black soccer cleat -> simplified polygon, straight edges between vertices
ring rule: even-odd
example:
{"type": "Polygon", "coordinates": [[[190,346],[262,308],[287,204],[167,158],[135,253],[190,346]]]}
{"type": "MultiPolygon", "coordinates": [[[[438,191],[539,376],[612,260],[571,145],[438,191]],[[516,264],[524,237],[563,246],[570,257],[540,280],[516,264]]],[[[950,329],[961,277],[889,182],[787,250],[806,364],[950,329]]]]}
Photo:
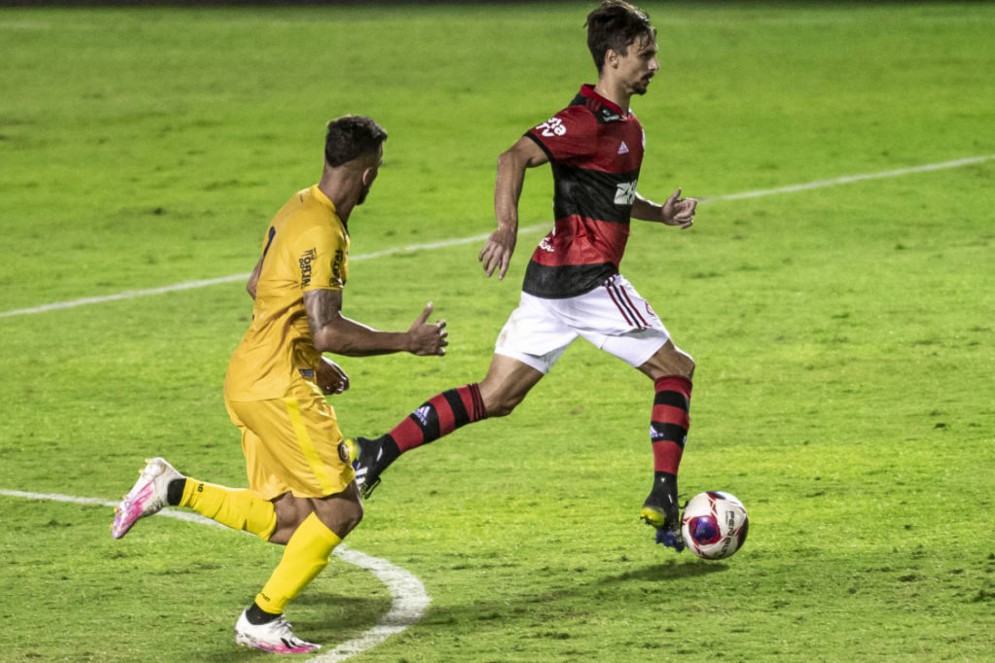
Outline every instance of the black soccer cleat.
{"type": "Polygon", "coordinates": [[[381,482],[380,473],[384,468],[377,468],[377,461],[382,455],[381,445],[378,440],[372,440],[365,438],[357,437],[350,439],[346,439],[345,442],[349,450],[349,457],[355,473],[357,485],[360,489],[361,496],[365,499],[369,497],[381,482]]]}
{"type": "Polygon", "coordinates": [[[677,552],[681,552],[685,547],[681,532],[681,522],[680,507],[676,490],[676,481],[670,481],[662,478],[654,483],[654,488],[646,499],[640,511],[640,518],[646,523],[656,528],[656,542],[672,548],[677,552]]]}

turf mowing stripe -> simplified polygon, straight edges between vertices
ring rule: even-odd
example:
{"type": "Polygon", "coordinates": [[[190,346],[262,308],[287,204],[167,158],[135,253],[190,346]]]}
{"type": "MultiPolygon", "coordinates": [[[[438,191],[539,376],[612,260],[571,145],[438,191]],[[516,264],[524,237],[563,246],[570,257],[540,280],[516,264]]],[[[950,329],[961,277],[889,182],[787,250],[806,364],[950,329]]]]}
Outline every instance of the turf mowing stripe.
{"type": "MultiPolygon", "coordinates": [[[[341,560],[368,571],[378,578],[390,591],[392,599],[390,609],[374,627],[357,637],[338,645],[335,649],[310,659],[308,663],[337,663],[369,650],[392,636],[402,632],[422,619],[431,601],[423,585],[413,574],[385,560],[352,549],[341,543],[332,554],[341,560]]],[[[1,496],[109,507],[114,508],[118,503],[96,498],[79,497],[57,494],[45,494],[4,489],[0,489],[1,496]]],[[[226,529],[230,529],[197,514],[169,509],[164,509],[156,515],[226,529]]]]}
{"type": "MultiPolygon", "coordinates": [[[[995,155],[984,155],[937,163],[880,172],[859,174],[787,186],[700,198],[701,204],[763,197],[812,190],[870,180],[892,178],[908,175],[961,167],[983,163],[995,159],[995,155]]],[[[163,294],[247,280],[250,274],[246,273],[215,278],[190,281],[149,289],[131,290],[109,295],[82,298],[21,309],[0,312],[0,318],[30,315],[100,303],[132,299],[140,297],[163,294]]],[[[349,256],[352,262],[379,258],[402,253],[459,246],[486,240],[490,233],[473,236],[391,248],[372,253],[349,256]]],[[[550,228],[548,223],[519,229],[519,234],[530,234],[550,228]]]]}

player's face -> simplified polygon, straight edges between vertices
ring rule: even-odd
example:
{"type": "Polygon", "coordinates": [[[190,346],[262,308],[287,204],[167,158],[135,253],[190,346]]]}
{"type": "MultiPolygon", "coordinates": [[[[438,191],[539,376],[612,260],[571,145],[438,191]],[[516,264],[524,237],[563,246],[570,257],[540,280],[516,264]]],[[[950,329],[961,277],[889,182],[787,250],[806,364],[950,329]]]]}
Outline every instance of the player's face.
{"type": "Polygon", "coordinates": [[[371,165],[363,172],[363,187],[360,192],[357,202],[357,206],[363,204],[374,182],[378,175],[380,166],[382,165],[383,151],[382,144],[378,146],[378,150],[375,156],[371,158],[371,165]]]}
{"type": "Polygon", "coordinates": [[[648,36],[638,38],[627,47],[626,55],[618,54],[618,73],[632,93],[642,95],[646,93],[651,79],[661,67],[657,58],[658,48],[654,38],[648,36]]]}

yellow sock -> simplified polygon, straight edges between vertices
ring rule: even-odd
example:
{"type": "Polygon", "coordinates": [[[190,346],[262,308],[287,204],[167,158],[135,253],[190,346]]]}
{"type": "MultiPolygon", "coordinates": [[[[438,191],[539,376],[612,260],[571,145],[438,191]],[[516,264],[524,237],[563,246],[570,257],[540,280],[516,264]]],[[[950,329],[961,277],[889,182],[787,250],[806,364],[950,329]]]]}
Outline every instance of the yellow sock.
{"type": "Polygon", "coordinates": [[[289,540],[281,561],[255,600],[256,604],[267,613],[282,614],[287,603],[298,595],[307,584],[311,582],[328,563],[332,550],[343,541],[322,523],[315,514],[311,513],[298,527],[289,540]]]}
{"type": "Polygon", "coordinates": [[[185,506],[219,523],[234,529],[247,531],[267,541],[276,528],[276,516],[273,504],[244,489],[233,489],[196,480],[187,477],[180,506],[185,506]]]}

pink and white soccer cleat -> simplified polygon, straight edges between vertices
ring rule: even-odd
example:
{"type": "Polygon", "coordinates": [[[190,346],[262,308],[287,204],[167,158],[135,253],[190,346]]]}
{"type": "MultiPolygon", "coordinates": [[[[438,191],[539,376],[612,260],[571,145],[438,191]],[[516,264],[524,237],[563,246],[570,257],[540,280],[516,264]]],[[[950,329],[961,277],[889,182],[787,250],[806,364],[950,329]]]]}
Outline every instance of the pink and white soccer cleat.
{"type": "Polygon", "coordinates": [[[291,625],[282,615],[270,622],[260,625],[254,625],[249,622],[244,610],[235,626],[235,640],[238,645],[258,649],[266,652],[280,654],[294,654],[314,652],[320,649],[320,645],[302,640],[295,636],[291,629],[291,625]]]}
{"type": "Polygon", "coordinates": [[[138,519],[154,514],[167,505],[167,491],[170,481],[185,478],[162,457],[146,459],[146,465],[140,472],[139,478],[131,489],[115,509],[115,516],[112,528],[112,536],[116,539],[122,538],[131,528],[138,519]]]}

